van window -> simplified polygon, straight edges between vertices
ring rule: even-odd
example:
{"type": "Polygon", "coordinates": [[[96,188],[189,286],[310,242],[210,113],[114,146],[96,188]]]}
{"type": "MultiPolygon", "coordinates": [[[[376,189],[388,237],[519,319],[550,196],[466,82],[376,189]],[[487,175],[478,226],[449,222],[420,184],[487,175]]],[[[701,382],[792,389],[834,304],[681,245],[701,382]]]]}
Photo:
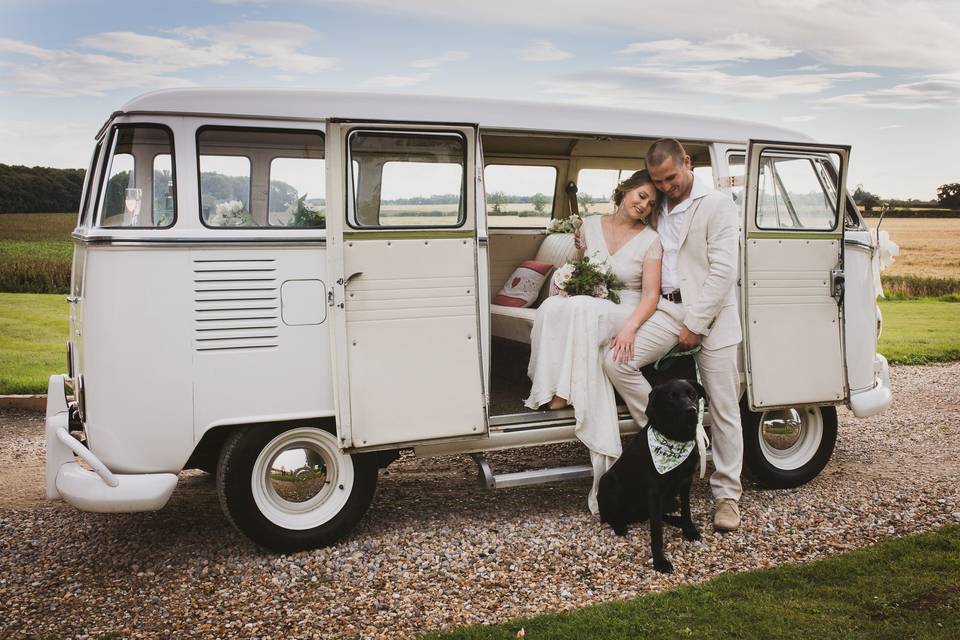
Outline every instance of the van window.
{"type": "Polygon", "coordinates": [[[466,147],[464,138],[458,134],[373,131],[353,131],[349,138],[350,168],[354,190],[347,223],[356,228],[449,227],[461,226],[465,220],[465,185],[466,147]]]}
{"type": "Polygon", "coordinates": [[[197,134],[201,222],[210,227],[262,228],[325,227],[325,159],[323,134],[303,130],[218,127],[203,127],[197,134]]]}
{"type": "Polygon", "coordinates": [[[139,125],[117,125],[112,131],[108,157],[99,196],[98,224],[103,227],[128,227],[151,228],[167,227],[173,224],[175,217],[175,189],[172,135],[167,128],[156,125],[139,125]],[[165,185],[158,186],[154,173],[158,168],[166,173],[165,185]],[[166,157],[166,161],[156,164],[157,157],[166,157]]]}
{"type": "Polygon", "coordinates": [[[599,214],[610,214],[615,210],[611,198],[614,190],[618,184],[640,169],[632,168],[630,169],[581,169],[578,174],[577,182],[578,192],[578,209],[581,216],[599,214]]]}
{"type": "Polygon", "coordinates": [[[270,184],[268,200],[269,224],[273,226],[326,228],[325,191],[325,160],[316,158],[276,158],[271,161],[270,170],[270,184]]]}
{"type": "Polygon", "coordinates": [[[174,209],[173,172],[172,157],[168,154],[159,154],[154,157],[153,168],[153,181],[152,188],[154,213],[160,227],[172,223],[174,209]]]}
{"type": "Polygon", "coordinates": [[[552,218],[557,178],[557,168],[552,166],[491,164],[485,167],[484,174],[486,197],[486,209],[489,227],[508,227],[545,228],[552,218]]]}
{"type": "Polygon", "coordinates": [[[837,224],[836,188],[830,173],[824,163],[832,162],[833,166],[839,166],[839,158],[834,154],[825,154],[821,157],[803,156],[794,156],[790,154],[764,151],[760,159],[760,170],[758,183],[757,228],[772,229],[834,230],[837,224]]]}

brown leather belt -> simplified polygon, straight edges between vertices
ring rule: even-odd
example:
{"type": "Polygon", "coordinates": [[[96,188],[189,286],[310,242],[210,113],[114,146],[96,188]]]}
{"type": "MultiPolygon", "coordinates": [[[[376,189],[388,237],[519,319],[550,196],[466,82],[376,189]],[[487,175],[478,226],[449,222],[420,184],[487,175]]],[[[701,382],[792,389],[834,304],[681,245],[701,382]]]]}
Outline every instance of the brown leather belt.
{"type": "Polygon", "coordinates": [[[681,291],[679,289],[666,293],[662,293],[661,296],[665,299],[671,302],[678,303],[682,303],[681,291]]]}

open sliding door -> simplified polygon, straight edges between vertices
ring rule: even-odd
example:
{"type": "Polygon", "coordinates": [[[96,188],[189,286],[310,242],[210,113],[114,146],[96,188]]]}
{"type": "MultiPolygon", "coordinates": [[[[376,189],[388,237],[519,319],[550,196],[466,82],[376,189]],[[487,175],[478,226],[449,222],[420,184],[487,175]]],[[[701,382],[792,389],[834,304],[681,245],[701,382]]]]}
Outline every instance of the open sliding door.
{"type": "Polygon", "coordinates": [[[328,171],[328,266],[332,281],[332,339],[340,442],[346,448],[381,448],[486,434],[486,415],[481,360],[476,223],[476,163],[477,135],[475,127],[333,122],[327,126],[328,144],[336,145],[328,171]]]}
{"type": "Polygon", "coordinates": [[[849,147],[843,146],[751,141],[748,150],[745,231],[742,272],[743,318],[748,399],[753,411],[807,404],[834,404],[847,398],[842,326],[843,266],[843,244],[845,184],[849,147]]]}

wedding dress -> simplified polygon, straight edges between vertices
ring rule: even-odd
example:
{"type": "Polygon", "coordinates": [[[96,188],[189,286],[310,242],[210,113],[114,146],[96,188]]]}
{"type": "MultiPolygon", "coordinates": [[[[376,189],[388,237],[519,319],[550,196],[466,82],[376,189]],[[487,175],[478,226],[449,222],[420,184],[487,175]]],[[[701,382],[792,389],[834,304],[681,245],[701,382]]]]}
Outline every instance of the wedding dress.
{"type": "Polygon", "coordinates": [[[605,263],[626,286],[619,291],[620,303],[589,296],[551,296],[539,307],[531,335],[531,356],[527,372],[532,382],[531,394],[524,402],[528,408],[537,409],[557,395],[567,400],[573,407],[576,420],[575,434],[590,450],[594,477],[593,486],[588,497],[588,507],[592,513],[597,513],[596,491],[600,477],[621,456],[622,448],[613,387],[602,370],[602,360],[609,342],[620,330],[639,302],[644,262],[661,260],[662,251],[657,233],[648,226],[610,255],[601,225],[602,215],[587,217],[581,228],[586,257],[605,263]]]}

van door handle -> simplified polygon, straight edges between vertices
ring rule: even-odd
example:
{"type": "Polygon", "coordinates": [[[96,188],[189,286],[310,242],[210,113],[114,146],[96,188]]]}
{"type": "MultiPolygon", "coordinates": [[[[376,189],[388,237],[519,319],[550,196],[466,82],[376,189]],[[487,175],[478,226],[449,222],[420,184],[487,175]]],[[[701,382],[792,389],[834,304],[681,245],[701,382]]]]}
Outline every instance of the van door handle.
{"type": "Polygon", "coordinates": [[[842,304],[844,295],[845,275],[843,269],[833,269],[831,272],[831,293],[838,303],[838,304],[842,304]]]}
{"type": "Polygon", "coordinates": [[[345,278],[343,282],[343,286],[346,286],[355,278],[362,275],[364,273],[361,271],[359,271],[352,274],[345,278]]]}

